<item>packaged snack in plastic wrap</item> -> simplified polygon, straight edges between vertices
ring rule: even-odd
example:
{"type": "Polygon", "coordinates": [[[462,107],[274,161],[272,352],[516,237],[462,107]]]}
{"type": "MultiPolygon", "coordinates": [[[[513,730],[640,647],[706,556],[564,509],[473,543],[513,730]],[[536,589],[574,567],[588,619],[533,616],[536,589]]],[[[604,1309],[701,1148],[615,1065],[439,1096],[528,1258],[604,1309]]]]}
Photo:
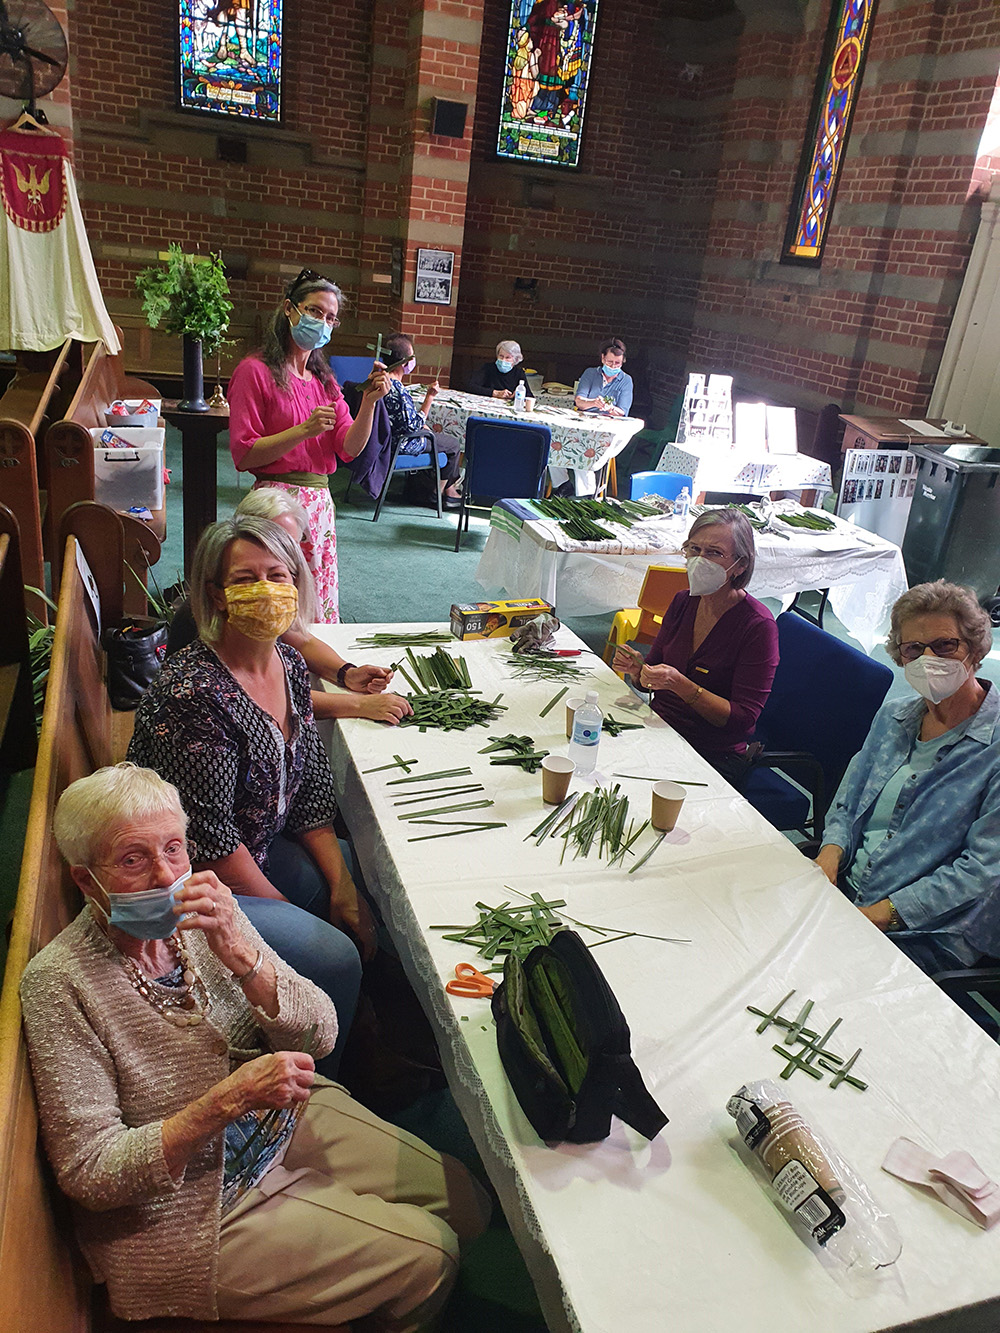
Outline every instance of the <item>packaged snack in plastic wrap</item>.
{"type": "Polygon", "coordinates": [[[101,445],[107,448],[124,449],[128,449],[133,447],[129,442],[109,429],[105,429],[99,437],[101,445]]]}
{"type": "Polygon", "coordinates": [[[814,1254],[850,1294],[861,1295],[898,1260],[902,1246],[894,1221],[875,1202],[865,1185],[820,1131],[806,1122],[781,1089],[769,1079],[745,1085],[727,1102],[727,1110],[736,1122],[737,1131],[765,1175],[770,1191],[802,1232],[814,1254]]]}

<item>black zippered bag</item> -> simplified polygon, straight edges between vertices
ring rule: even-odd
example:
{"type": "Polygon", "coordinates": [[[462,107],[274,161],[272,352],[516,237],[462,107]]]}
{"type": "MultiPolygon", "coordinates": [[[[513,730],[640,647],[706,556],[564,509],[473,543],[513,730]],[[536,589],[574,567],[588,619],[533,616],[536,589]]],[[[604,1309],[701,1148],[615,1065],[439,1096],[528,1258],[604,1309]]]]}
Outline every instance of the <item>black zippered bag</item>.
{"type": "Polygon", "coordinates": [[[504,979],[491,998],[501,1061],[519,1104],[540,1138],[548,1142],[594,1143],[609,1136],[613,1114],[651,1140],[669,1121],[643,1083],[642,1077],[632,1058],[629,1028],[616,998],[596,962],[578,934],[566,929],[556,932],[549,944],[536,946],[523,960],[510,953],[505,960],[504,979]]]}

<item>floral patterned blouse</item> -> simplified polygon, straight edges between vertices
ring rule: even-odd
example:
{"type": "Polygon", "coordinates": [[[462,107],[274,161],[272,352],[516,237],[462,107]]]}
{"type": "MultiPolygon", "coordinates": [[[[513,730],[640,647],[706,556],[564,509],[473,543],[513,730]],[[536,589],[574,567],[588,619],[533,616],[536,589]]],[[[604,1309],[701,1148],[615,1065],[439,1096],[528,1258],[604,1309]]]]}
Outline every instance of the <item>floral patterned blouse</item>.
{"type": "Polygon", "coordinates": [[[139,705],[128,759],[154,770],[177,787],[189,818],[188,837],[192,862],[213,862],[232,854],[242,842],[265,874],[269,844],[277,833],[295,834],[331,824],[336,809],[332,775],[313,717],[307,669],[298,651],[280,642],[276,645],[285,670],[292,713],[291,736],[286,742],[276,722],[248,696],[210,647],[198,640],[168,659],[139,705]]]}

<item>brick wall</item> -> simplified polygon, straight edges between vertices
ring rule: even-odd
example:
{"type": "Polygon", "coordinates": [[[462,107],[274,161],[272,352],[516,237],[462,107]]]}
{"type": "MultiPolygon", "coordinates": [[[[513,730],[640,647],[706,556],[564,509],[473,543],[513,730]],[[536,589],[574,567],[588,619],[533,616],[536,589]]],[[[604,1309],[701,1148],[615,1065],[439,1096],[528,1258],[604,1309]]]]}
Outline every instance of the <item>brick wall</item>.
{"type": "Polygon", "coordinates": [[[777,264],[828,8],[825,0],[747,4],[742,34],[738,15],[706,22],[676,19],[685,6],[644,0],[602,6],[598,23],[580,173],[492,161],[509,0],[343,0],[334,13],[314,0],[285,8],[286,124],[276,130],[189,116],[174,111],[174,0],[153,0],[138,9],[122,0],[98,0],[70,12],[71,78],[52,99],[69,132],[69,90],[77,176],[98,269],[111,312],[125,326],[132,364],[146,369],[177,365],[176,343],[145,330],[133,278],[170,240],[244,260],[248,276],[234,280],[236,355],[254,338],[285,284],[303,262],[338,279],[350,300],[334,347],[350,355],[393,325],[414,333],[423,370],[446,375],[453,343],[458,379],[502,337],[517,336],[531,365],[565,380],[595,361],[598,340],[614,332],[628,341],[630,366],[663,408],[690,369],[734,371],[740,387],[811,407],[833,399],[845,405],[919,411],[926,405],[979,213],[972,169],[1000,66],[1000,13],[992,0],[882,0],[824,262],[817,272],[777,264]],[[411,296],[419,246],[456,251],[457,307],[415,305],[411,296]],[[464,140],[430,135],[430,101],[434,93],[466,102],[471,112],[464,140]],[[218,135],[245,135],[249,161],[237,166],[217,159],[218,135]],[[387,285],[393,242],[404,246],[404,290],[395,298],[387,285]],[[535,297],[514,294],[515,278],[537,278],[535,297]]]}
{"type": "Polygon", "coordinates": [[[925,411],[979,217],[972,172],[1000,65],[1000,10],[989,0],[929,4],[903,0],[882,0],[822,267],[816,271],[777,264],[829,8],[810,4],[804,31],[780,34],[750,18],[741,40],[698,303],[688,354],[692,368],[736,371],[737,386],[812,407],[834,399],[845,407],[907,413],[925,411]]]}
{"type": "Polygon", "coordinates": [[[635,0],[601,9],[597,24],[579,173],[493,160],[509,11],[509,0],[487,0],[484,13],[483,48],[456,338],[466,371],[502,338],[517,337],[529,363],[549,376],[569,380],[596,361],[598,341],[613,333],[626,339],[631,367],[665,396],[681,373],[695,305],[718,156],[715,137],[731,74],[724,61],[730,46],[723,40],[703,53],[693,39],[702,74],[692,79],[689,56],[670,35],[657,0],[635,0]],[[528,297],[513,290],[515,278],[537,279],[537,293],[528,297]]]}

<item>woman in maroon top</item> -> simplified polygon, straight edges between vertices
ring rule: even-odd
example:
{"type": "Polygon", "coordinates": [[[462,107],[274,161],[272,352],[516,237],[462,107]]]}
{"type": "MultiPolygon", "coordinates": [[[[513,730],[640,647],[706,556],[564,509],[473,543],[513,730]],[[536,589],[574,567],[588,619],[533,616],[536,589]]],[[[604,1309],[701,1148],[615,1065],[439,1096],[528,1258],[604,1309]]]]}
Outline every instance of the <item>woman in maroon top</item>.
{"type": "Polygon", "coordinates": [[[684,546],[690,591],[678,593],[664,615],[661,629],[645,660],[635,649],[620,647],[613,662],[614,669],[629,675],[634,683],[653,691],[652,707],[738,789],[748,776],[747,743],[770,691],[779,657],[777,627],[769,610],[744,590],[753,573],[755,558],[753,531],[745,517],[734,509],[707,511],[694,522],[684,546]]]}

